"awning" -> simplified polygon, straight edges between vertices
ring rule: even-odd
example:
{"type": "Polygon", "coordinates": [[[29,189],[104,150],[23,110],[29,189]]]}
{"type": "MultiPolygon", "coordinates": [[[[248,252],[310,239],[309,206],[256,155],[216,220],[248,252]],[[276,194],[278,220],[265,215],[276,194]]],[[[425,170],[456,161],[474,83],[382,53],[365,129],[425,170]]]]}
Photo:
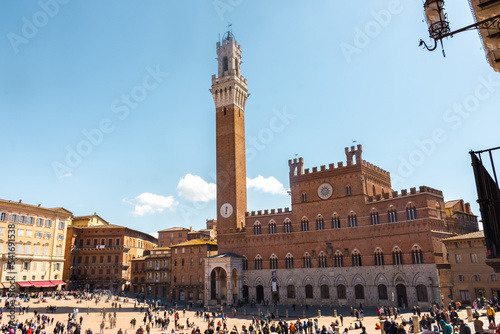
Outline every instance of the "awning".
{"type": "Polygon", "coordinates": [[[65,285],[67,284],[63,281],[59,280],[51,280],[48,282],[50,282],[55,285],[57,286],[61,285],[65,285]]]}
{"type": "Polygon", "coordinates": [[[33,287],[41,287],[39,288],[46,287],[54,287],[55,285],[49,281],[30,281],[33,287]]]}
{"type": "Polygon", "coordinates": [[[32,283],[30,282],[17,282],[20,287],[28,287],[32,286],[32,283]]]}

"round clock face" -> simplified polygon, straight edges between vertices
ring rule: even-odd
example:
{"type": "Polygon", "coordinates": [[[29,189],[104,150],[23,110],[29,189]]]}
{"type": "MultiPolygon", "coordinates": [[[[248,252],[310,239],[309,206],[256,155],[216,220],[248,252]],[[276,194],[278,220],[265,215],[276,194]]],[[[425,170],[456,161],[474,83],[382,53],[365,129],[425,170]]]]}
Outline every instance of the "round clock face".
{"type": "Polygon", "coordinates": [[[231,204],[229,203],[225,203],[221,206],[220,211],[220,213],[223,218],[227,218],[231,216],[233,212],[233,208],[231,204]]]}
{"type": "Polygon", "coordinates": [[[331,196],[333,192],[333,188],[330,184],[326,183],[322,183],[318,188],[317,193],[318,191],[318,195],[321,199],[325,200],[331,197],[331,196]]]}

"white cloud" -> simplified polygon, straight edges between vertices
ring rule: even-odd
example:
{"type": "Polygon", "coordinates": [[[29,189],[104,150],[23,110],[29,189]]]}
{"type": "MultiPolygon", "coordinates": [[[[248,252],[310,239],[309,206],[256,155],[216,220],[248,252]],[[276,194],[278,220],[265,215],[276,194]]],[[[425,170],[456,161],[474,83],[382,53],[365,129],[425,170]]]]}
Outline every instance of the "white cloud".
{"type": "Polygon", "coordinates": [[[263,192],[278,195],[287,195],[287,192],[282,183],[275,178],[271,176],[266,178],[260,175],[252,179],[247,178],[247,188],[259,190],[263,192]]]}
{"type": "Polygon", "coordinates": [[[199,176],[190,174],[186,174],[183,178],[181,178],[177,186],[178,195],[190,201],[195,202],[207,202],[216,199],[216,184],[207,182],[199,176]]]}
{"type": "Polygon", "coordinates": [[[131,200],[123,199],[123,203],[124,202],[131,204],[135,206],[131,214],[138,216],[143,216],[149,214],[160,213],[167,209],[173,210],[178,204],[178,203],[172,195],[167,197],[150,193],[143,193],[131,200]]]}

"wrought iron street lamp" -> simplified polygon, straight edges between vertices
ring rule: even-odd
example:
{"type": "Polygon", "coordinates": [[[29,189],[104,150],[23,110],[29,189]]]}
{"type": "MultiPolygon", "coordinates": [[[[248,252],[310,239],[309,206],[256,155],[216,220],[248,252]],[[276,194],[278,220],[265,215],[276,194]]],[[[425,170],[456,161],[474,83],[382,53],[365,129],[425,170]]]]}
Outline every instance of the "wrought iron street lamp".
{"type": "Polygon", "coordinates": [[[450,31],[449,23],[447,19],[447,15],[444,10],[444,0],[424,0],[424,7],[425,15],[428,26],[429,36],[433,41],[434,45],[430,47],[422,40],[420,40],[419,46],[424,46],[427,50],[432,51],[436,49],[438,42],[441,44],[443,56],[446,56],[443,48],[443,39],[454,35],[461,32],[476,29],[484,29],[495,28],[500,30],[500,14],[475,23],[454,31],[450,31]]]}

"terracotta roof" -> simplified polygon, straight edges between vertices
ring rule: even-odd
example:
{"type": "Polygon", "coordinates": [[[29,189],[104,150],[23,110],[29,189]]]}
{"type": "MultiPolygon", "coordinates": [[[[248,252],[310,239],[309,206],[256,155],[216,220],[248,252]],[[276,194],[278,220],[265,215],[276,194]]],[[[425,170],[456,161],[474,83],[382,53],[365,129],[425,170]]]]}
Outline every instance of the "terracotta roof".
{"type": "Polygon", "coordinates": [[[204,240],[198,239],[194,239],[178,244],[169,246],[172,248],[173,247],[185,246],[200,245],[217,245],[217,242],[204,240]]]}
{"type": "Polygon", "coordinates": [[[20,202],[18,202],[10,200],[0,199],[0,203],[2,202],[8,204],[12,204],[16,205],[29,207],[37,209],[46,210],[59,213],[63,213],[71,215],[73,213],[68,210],[61,207],[51,208],[42,207],[38,205],[33,205],[20,202]]]}
{"type": "Polygon", "coordinates": [[[484,238],[484,231],[482,230],[480,231],[478,231],[466,234],[454,236],[442,240],[445,241],[451,241],[460,240],[473,239],[484,238]]]}
{"type": "Polygon", "coordinates": [[[451,200],[453,201],[449,201],[445,203],[445,208],[451,208],[455,205],[461,201],[462,200],[451,200]]]}
{"type": "Polygon", "coordinates": [[[175,231],[177,231],[182,230],[182,231],[186,230],[190,230],[190,229],[182,227],[170,227],[172,228],[168,228],[157,232],[175,231]]]}

